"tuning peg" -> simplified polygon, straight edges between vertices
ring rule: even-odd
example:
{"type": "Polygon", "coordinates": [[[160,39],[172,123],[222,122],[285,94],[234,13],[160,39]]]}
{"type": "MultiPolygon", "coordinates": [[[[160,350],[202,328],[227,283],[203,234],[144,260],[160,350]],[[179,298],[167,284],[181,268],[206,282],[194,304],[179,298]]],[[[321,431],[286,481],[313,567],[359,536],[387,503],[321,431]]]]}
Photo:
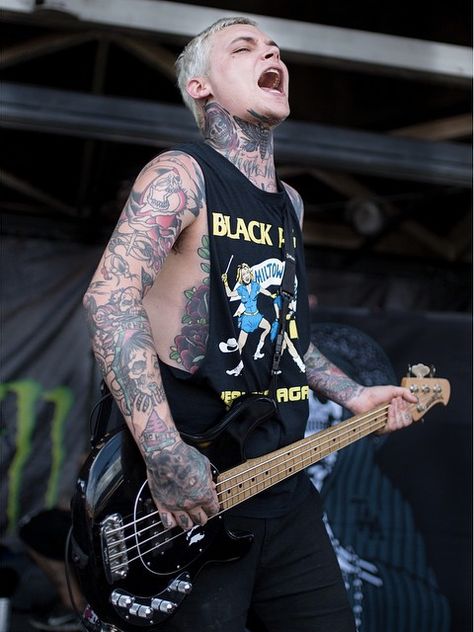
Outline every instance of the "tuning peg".
{"type": "Polygon", "coordinates": [[[427,377],[430,373],[430,368],[427,366],[423,364],[420,363],[415,365],[410,366],[410,370],[412,375],[417,378],[422,378],[427,377]]]}
{"type": "Polygon", "coordinates": [[[429,374],[432,379],[435,376],[436,372],[436,368],[432,363],[430,366],[430,374],[429,374]]]}

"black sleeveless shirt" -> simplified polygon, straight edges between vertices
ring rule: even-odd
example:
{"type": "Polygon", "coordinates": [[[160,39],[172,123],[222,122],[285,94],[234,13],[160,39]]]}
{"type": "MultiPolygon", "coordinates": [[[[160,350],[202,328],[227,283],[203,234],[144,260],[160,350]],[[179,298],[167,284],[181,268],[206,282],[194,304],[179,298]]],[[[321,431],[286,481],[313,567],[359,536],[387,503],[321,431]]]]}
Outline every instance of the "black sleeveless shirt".
{"type": "MultiPolygon", "coordinates": [[[[219,421],[225,413],[233,399],[245,393],[265,393],[269,388],[279,305],[278,293],[284,270],[284,217],[287,212],[296,239],[295,248],[296,262],[295,299],[292,303],[287,328],[287,344],[281,359],[276,395],[279,416],[264,423],[250,436],[245,445],[245,453],[248,458],[264,454],[303,438],[307,421],[309,389],[302,361],[310,342],[309,319],[302,236],[297,216],[289,198],[281,183],[279,193],[265,192],[254,185],[229,161],[205,143],[181,145],[177,149],[193,157],[201,167],[204,177],[208,218],[209,238],[205,239],[200,250],[203,271],[209,272],[209,277],[199,291],[201,300],[209,300],[209,323],[203,323],[202,315],[189,310],[185,317],[182,335],[176,341],[175,356],[183,358],[204,325],[209,334],[198,370],[192,373],[172,367],[160,361],[163,383],[177,429],[187,433],[200,434],[219,421]]],[[[309,490],[310,481],[304,472],[285,480],[229,511],[252,517],[274,517],[284,514],[301,501],[309,490]]]]}

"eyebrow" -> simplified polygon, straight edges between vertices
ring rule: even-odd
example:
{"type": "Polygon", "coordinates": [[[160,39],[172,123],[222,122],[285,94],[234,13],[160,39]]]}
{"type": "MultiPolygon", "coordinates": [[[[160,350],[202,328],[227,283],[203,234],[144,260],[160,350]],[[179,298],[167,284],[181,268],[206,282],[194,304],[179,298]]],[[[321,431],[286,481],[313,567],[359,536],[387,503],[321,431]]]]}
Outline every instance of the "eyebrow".
{"type": "MultiPolygon", "coordinates": [[[[249,36],[239,36],[233,40],[229,43],[229,47],[231,47],[240,41],[244,41],[252,44],[256,44],[257,40],[253,37],[249,36]]],[[[266,45],[271,46],[280,47],[272,40],[268,40],[264,42],[266,45]]]]}

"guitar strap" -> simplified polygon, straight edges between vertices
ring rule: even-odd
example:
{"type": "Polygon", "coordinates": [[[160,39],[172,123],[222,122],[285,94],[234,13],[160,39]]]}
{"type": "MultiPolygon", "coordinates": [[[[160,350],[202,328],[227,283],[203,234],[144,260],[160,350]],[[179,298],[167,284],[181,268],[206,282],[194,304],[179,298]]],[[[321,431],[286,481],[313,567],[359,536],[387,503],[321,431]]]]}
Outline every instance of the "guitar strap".
{"type": "Polygon", "coordinates": [[[284,350],[284,340],[287,324],[287,317],[289,310],[289,306],[294,297],[294,293],[296,266],[294,236],[294,232],[290,225],[288,208],[285,208],[284,225],[284,235],[283,250],[285,267],[278,297],[279,305],[278,333],[276,339],[271,372],[271,377],[269,389],[269,396],[274,400],[276,391],[281,357],[284,350]]]}
{"type": "Polygon", "coordinates": [[[96,446],[104,436],[114,428],[123,426],[125,422],[116,402],[111,394],[105,381],[102,378],[100,386],[101,395],[99,399],[93,407],[89,418],[90,442],[92,446],[96,446]]]}

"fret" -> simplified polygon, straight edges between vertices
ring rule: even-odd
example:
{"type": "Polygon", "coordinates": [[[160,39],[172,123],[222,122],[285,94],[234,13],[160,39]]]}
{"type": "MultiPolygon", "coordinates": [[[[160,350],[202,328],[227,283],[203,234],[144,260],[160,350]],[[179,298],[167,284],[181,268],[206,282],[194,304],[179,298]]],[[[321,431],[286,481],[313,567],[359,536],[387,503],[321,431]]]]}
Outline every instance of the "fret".
{"type": "Polygon", "coordinates": [[[371,433],[384,426],[387,420],[387,407],[368,414],[360,415],[334,426],[270,453],[247,461],[238,466],[231,469],[220,475],[217,480],[217,491],[219,495],[222,510],[228,509],[244,501],[308,467],[332,453],[371,433]]]}
{"type": "MultiPolygon", "coordinates": [[[[268,454],[247,461],[219,475],[217,479],[216,489],[222,511],[229,509],[317,462],[332,453],[384,427],[387,421],[389,404],[380,408],[353,417],[335,426],[328,428],[268,454]]],[[[447,403],[451,391],[448,380],[436,380],[434,385],[430,387],[426,378],[412,380],[407,378],[401,382],[406,387],[410,386],[413,392],[420,392],[418,403],[410,406],[414,420],[420,419],[430,407],[437,403],[447,403]]]]}

